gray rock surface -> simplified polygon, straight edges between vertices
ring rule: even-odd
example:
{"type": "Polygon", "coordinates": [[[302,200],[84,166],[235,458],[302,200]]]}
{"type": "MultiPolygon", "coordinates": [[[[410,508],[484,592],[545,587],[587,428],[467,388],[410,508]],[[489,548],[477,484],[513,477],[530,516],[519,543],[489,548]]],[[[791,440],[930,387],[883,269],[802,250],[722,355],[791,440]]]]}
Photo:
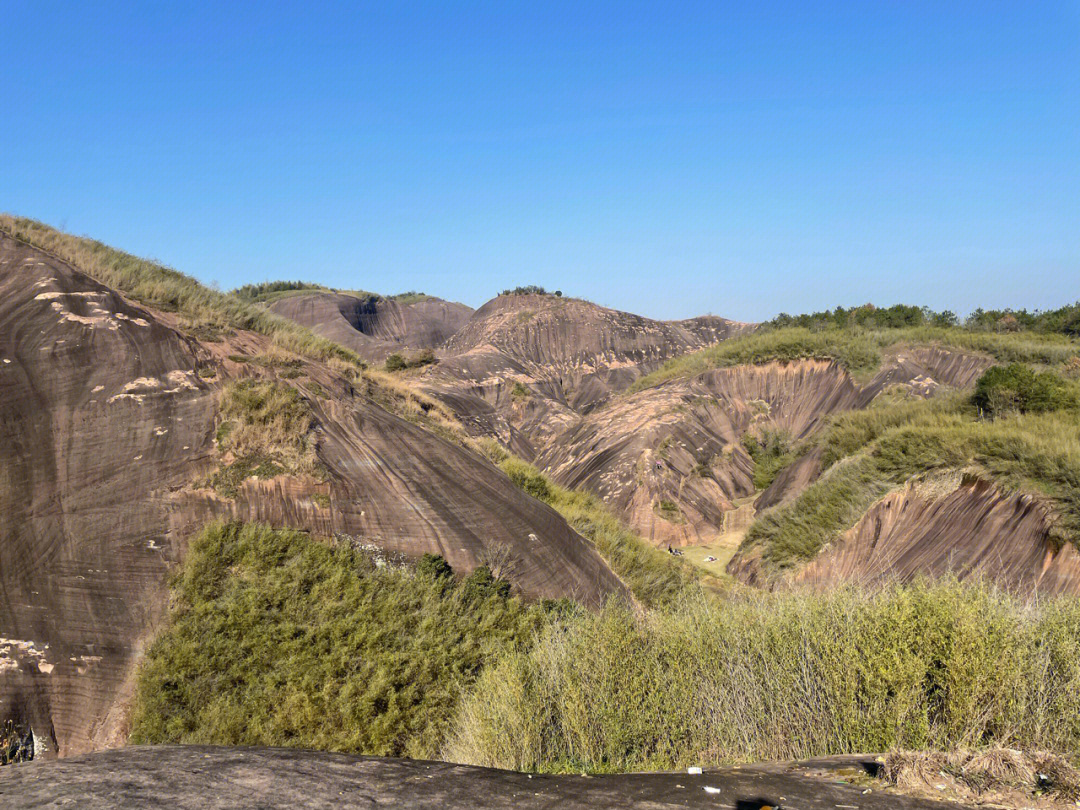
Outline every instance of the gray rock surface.
{"type": "Polygon", "coordinates": [[[835,778],[835,770],[872,764],[872,759],[851,757],[804,763],[767,764],[707,771],[703,774],[665,773],[583,776],[534,775],[434,762],[389,759],[287,749],[162,746],[128,748],[46,762],[31,762],[5,768],[0,774],[0,806],[24,809],[72,807],[84,810],[131,810],[162,807],[171,810],[369,810],[373,808],[427,808],[443,810],[502,808],[577,810],[609,808],[661,810],[665,808],[728,808],[732,810],[761,810],[766,807],[805,810],[934,810],[954,806],[851,786],[835,778]]]}

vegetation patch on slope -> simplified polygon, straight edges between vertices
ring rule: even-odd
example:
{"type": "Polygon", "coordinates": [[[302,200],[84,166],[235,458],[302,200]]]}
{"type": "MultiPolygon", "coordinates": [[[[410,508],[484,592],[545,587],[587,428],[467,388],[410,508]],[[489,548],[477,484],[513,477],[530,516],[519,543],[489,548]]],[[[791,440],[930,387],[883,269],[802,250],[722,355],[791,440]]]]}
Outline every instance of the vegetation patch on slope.
{"type": "Polygon", "coordinates": [[[458,582],[442,558],[426,557],[415,567],[389,563],[346,542],[329,544],[297,532],[257,525],[219,524],[208,527],[194,540],[174,581],[171,613],[161,635],[151,644],[139,671],[131,734],[132,743],[185,743],[287,746],[394,756],[434,757],[440,748],[461,695],[495,657],[524,644],[544,621],[545,611],[567,606],[525,605],[484,567],[458,582]]]}
{"type": "Polygon", "coordinates": [[[270,478],[283,473],[315,475],[320,477],[321,469],[317,463],[311,430],[313,422],[310,408],[297,389],[275,381],[247,379],[228,383],[222,391],[220,410],[222,420],[215,435],[219,451],[233,459],[210,477],[208,484],[225,497],[235,497],[243,480],[249,477],[270,478]]]}
{"type": "Polygon", "coordinates": [[[443,757],[454,761],[527,770],[610,772],[665,769],[903,748],[944,750],[1002,744],[1080,755],[1080,601],[1065,598],[1029,604],[987,585],[946,581],[891,587],[872,594],[848,588],[828,593],[745,593],[718,604],[698,598],[667,610],[640,613],[614,601],[598,614],[578,613],[548,625],[533,647],[508,652],[496,666],[488,667],[463,703],[443,757]]]}
{"type": "Polygon", "coordinates": [[[789,362],[802,359],[823,359],[836,361],[858,379],[868,379],[879,369],[883,350],[902,345],[937,345],[986,354],[1004,363],[1018,362],[1046,366],[1059,366],[1080,355],[1080,341],[1070,335],[1051,333],[997,333],[962,328],[927,325],[897,328],[834,327],[815,331],[803,326],[783,327],[764,327],[750,333],[734,337],[702,350],[673,358],[656,371],[639,379],[627,389],[627,393],[648,389],[672,379],[697,375],[713,369],[749,364],[762,364],[775,361],[789,362]]]}
{"type": "Polygon", "coordinates": [[[1080,419],[1077,383],[1055,374],[1010,366],[990,368],[978,382],[975,396],[955,394],[897,404],[883,404],[837,416],[816,443],[822,446],[825,474],[790,503],[765,512],[749,529],[740,550],[761,546],[763,560],[774,574],[810,560],[824,546],[853,525],[877,499],[913,478],[942,470],[972,469],[988,476],[1006,489],[1036,492],[1053,506],[1057,519],[1052,531],[1055,542],[1080,545],[1080,419]],[[1033,379],[1036,391],[1029,398],[1022,393],[1033,379]]]}
{"type": "Polygon", "coordinates": [[[531,465],[512,455],[493,440],[478,441],[475,446],[505,472],[515,484],[531,496],[548,504],[563,516],[572,527],[593,544],[615,572],[628,586],[636,599],[648,607],[670,604],[701,583],[701,574],[690,566],[647,544],[609,511],[599,498],[591,493],[573,491],[560,487],[531,465]]]}

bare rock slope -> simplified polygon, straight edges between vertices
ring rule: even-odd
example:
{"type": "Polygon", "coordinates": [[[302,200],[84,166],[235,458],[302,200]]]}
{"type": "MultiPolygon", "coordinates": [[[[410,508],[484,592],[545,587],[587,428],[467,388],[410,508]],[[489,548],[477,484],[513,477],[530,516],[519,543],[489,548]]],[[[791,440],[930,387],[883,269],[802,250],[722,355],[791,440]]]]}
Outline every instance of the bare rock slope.
{"type": "Polygon", "coordinates": [[[132,748],[43,763],[35,761],[10,768],[0,783],[0,802],[13,807],[75,806],[89,810],[143,810],[147,808],[250,810],[409,808],[459,810],[489,808],[615,808],[662,810],[666,808],[720,808],[750,810],[784,805],[815,810],[857,807],[866,810],[929,810],[958,806],[848,785],[852,773],[871,773],[878,767],[870,757],[839,757],[802,763],[777,763],[709,770],[702,774],[653,773],[595,776],[528,774],[436,762],[389,759],[287,749],[157,746],[132,748]]]}
{"type": "Polygon", "coordinates": [[[325,364],[304,361],[297,381],[316,417],[317,455],[330,474],[325,482],[285,476],[245,482],[234,500],[199,485],[219,464],[214,443],[220,387],[233,376],[277,373],[234,358],[268,350],[264,337],[240,331],[219,343],[201,343],[182,332],[175,316],[139,307],[58,259],[0,235],[0,542],[0,715],[29,725],[50,753],[72,754],[114,744],[125,738],[123,708],[137,655],[165,610],[167,571],[182,556],[187,538],[212,517],[239,517],[351,537],[410,555],[439,552],[461,571],[473,568],[489,548],[508,548],[516,560],[515,582],[533,596],[574,596],[590,604],[622,586],[594,549],[547,506],[526,496],[486,460],[382,409],[325,364]]]}
{"type": "Polygon", "coordinates": [[[269,306],[271,311],[307,326],[317,333],[353,350],[366,359],[380,363],[392,352],[410,352],[440,346],[465,324],[473,310],[463,304],[431,298],[405,303],[378,296],[358,296],[353,294],[317,292],[286,297],[269,306]]]}

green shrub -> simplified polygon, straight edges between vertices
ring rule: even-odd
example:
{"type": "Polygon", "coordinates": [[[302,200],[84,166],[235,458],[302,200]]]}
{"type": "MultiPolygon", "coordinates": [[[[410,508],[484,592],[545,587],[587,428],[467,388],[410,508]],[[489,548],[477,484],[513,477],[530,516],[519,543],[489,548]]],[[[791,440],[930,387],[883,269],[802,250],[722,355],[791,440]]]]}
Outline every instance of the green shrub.
{"type": "Polygon", "coordinates": [[[392,372],[422,367],[428,365],[438,362],[433,350],[427,349],[421,351],[409,358],[405,357],[399,353],[393,353],[387,357],[384,367],[387,372],[392,372]]]}
{"type": "Polygon", "coordinates": [[[132,718],[131,742],[286,746],[394,756],[431,757],[437,754],[461,694],[496,656],[527,641],[544,620],[544,611],[508,597],[504,586],[481,575],[459,585],[393,565],[378,566],[374,558],[345,544],[328,545],[302,533],[257,525],[215,524],[195,538],[174,581],[171,615],[140,666],[132,718]]]}
{"type": "Polygon", "coordinates": [[[418,575],[425,576],[435,579],[449,578],[454,574],[449,564],[442,556],[430,553],[426,553],[415,563],[415,569],[418,575]]]}
{"type": "Polygon", "coordinates": [[[1029,367],[1018,363],[1013,363],[1006,366],[995,366],[987,370],[977,381],[973,398],[974,404],[988,416],[996,416],[1007,412],[1034,413],[1059,410],[1078,407],[1077,388],[1051,371],[1037,372],[1029,367]]]}
{"type": "Polygon", "coordinates": [[[755,463],[754,474],[754,485],[757,490],[763,490],[769,486],[782,469],[790,464],[796,458],[790,435],[785,431],[766,427],[757,432],[749,431],[744,434],[741,441],[744,448],[755,463]]]}

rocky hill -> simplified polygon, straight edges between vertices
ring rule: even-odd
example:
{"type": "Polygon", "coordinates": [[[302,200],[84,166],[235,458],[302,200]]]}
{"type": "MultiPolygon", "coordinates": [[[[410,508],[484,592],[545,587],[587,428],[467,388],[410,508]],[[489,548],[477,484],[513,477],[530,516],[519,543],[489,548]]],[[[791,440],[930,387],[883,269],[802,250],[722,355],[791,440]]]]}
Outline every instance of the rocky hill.
{"type": "MultiPolygon", "coordinates": [[[[622,586],[597,552],[551,508],[529,497],[488,461],[467,449],[379,406],[390,395],[342,365],[287,351],[264,334],[235,328],[206,333],[176,313],[135,302],[51,254],[0,234],[0,515],[0,707],[3,714],[31,725],[47,750],[70,754],[114,744],[124,738],[123,711],[135,659],[165,611],[167,573],[183,554],[187,537],[212,518],[238,518],[300,528],[328,536],[337,535],[415,557],[427,552],[439,553],[461,571],[471,570],[494,549],[515,557],[514,580],[523,593],[536,597],[573,596],[593,605],[622,586]],[[228,449],[221,401],[243,381],[264,384],[304,411],[308,434],[298,438],[313,453],[309,467],[292,475],[281,458],[250,459],[228,449]]],[[[268,435],[279,422],[266,421],[268,435]]]]}
{"type": "MultiPolygon", "coordinates": [[[[827,470],[820,438],[838,415],[933,399],[942,392],[970,391],[989,366],[1019,357],[1050,366],[1080,354],[1072,339],[1026,342],[1018,336],[972,336],[956,328],[925,331],[886,328],[881,332],[772,330],[750,339],[754,326],[712,317],[661,323],[578,300],[543,294],[503,295],[480,307],[438,350],[439,364],[423,371],[415,382],[449,406],[474,435],[492,437],[566,487],[594,492],[639,534],[658,546],[707,546],[719,567],[748,534],[753,541],[757,516],[793,503],[827,470]]],[[[892,500],[867,502],[868,512],[853,516],[798,579],[807,582],[869,581],[895,576],[907,579],[926,572],[987,573],[1002,581],[1050,590],[1078,589],[1069,550],[1051,538],[1055,509],[1039,497],[1039,482],[1025,482],[1025,494],[1009,494],[983,473],[979,487],[958,486],[930,501],[902,493],[898,481],[886,488],[892,500]],[[1003,516],[1011,510],[1026,514],[1023,531],[1003,516]]],[[[773,583],[777,570],[764,577],[760,542],[740,548],[728,571],[745,582],[773,583]]],[[[953,470],[958,475],[979,466],[975,455],[953,470]]]]}
{"type": "Polygon", "coordinates": [[[283,297],[268,306],[271,311],[309,327],[316,333],[351,349],[364,358],[374,362],[382,362],[392,352],[410,352],[439,347],[464,325],[473,311],[465,305],[426,296],[414,301],[401,301],[381,296],[326,292],[314,292],[283,297]]]}

